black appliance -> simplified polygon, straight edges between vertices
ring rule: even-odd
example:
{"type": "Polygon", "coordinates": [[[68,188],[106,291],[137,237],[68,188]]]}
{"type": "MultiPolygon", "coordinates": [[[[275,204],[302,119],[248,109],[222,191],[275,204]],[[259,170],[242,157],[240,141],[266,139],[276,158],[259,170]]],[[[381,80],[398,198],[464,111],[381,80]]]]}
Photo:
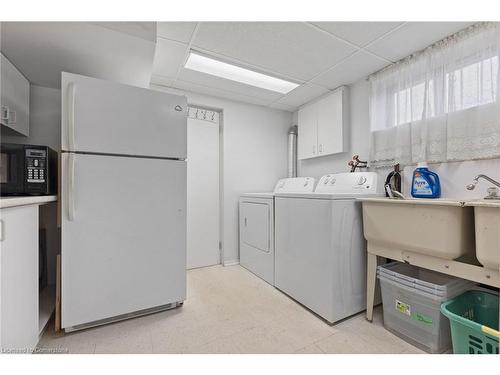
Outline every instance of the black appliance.
{"type": "Polygon", "coordinates": [[[17,195],[53,195],[57,194],[57,153],[53,150],[46,146],[16,144],[2,143],[0,147],[0,196],[17,195]]]}
{"type": "Polygon", "coordinates": [[[389,193],[390,191],[395,192],[393,191],[400,193],[402,192],[401,179],[400,164],[396,164],[393,168],[395,168],[387,175],[385,183],[385,188],[386,192],[385,193],[386,197],[389,197],[389,193]]]}

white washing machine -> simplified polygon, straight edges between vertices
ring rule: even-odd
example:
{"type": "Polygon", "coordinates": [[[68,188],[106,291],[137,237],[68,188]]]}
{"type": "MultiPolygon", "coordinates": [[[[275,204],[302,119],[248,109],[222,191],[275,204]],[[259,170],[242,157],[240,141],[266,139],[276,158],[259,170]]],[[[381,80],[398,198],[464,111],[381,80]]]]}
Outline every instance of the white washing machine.
{"type": "Polygon", "coordinates": [[[300,177],[298,178],[288,178],[279,180],[275,187],[274,192],[264,193],[247,193],[240,196],[239,203],[239,226],[240,248],[240,264],[256,275],[272,285],[274,285],[274,270],[275,256],[274,251],[275,247],[274,238],[274,198],[276,193],[281,192],[313,192],[315,179],[307,177],[300,177]]]}
{"type": "Polygon", "coordinates": [[[275,286],[331,323],[333,323],[364,310],[366,305],[366,243],[363,235],[361,203],[355,198],[381,195],[377,189],[377,174],[373,172],[327,174],[320,179],[314,192],[310,193],[277,193],[275,197],[275,286]]]}

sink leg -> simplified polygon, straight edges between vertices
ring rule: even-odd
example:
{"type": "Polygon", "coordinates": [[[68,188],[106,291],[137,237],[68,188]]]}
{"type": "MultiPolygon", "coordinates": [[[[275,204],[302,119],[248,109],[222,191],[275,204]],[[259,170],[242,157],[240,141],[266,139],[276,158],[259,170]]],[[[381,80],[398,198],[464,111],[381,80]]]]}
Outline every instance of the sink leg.
{"type": "Polygon", "coordinates": [[[371,322],[373,318],[373,311],[375,294],[376,284],[377,257],[376,255],[367,252],[367,290],[366,313],[366,319],[371,322]]]}

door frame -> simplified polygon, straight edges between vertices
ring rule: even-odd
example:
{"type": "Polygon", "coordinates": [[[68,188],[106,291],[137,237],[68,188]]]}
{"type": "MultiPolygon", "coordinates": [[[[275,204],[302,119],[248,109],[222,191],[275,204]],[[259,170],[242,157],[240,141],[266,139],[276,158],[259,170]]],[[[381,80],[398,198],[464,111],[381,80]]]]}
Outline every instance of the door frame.
{"type": "MultiPolygon", "coordinates": [[[[188,101],[188,109],[191,107],[217,112],[219,116],[219,125],[218,123],[219,131],[219,182],[219,264],[225,266],[224,247],[224,225],[223,227],[224,219],[224,170],[223,168],[224,164],[223,160],[224,152],[223,154],[224,146],[224,139],[223,135],[224,125],[223,109],[214,107],[208,106],[201,104],[192,103],[188,101]]],[[[188,117],[189,120],[189,114],[188,117]]]]}

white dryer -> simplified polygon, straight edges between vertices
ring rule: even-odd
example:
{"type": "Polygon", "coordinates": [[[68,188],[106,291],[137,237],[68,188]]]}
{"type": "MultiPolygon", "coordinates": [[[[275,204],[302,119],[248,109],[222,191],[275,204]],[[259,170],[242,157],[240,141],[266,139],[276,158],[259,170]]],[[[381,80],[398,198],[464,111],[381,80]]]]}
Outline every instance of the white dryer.
{"type": "Polygon", "coordinates": [[[314,178],[306,177],[299,177],[297,178],[287,178],[279,180],[275,187],[274,192],[262,193],[247,193],[240,196],[239,203],[239,226],[240,248],[240,264],[244,267],[270,284],[274,286],[274,250],[275,246],[274,241],[274,198],[276,193],[281,192],[312,192],[314,189],[314,178]]]}
{"type": "Polygon", "coordinates": [[[372,172],[327,174],[320,179],[314,193],[277,193],[275,199],[275,286],[331,323],[333,323],[364,310],[366,305],[366,243],[363,236],[361,203],[355,198],[380,195],[377,189],[377,174],[372,172]]]}

